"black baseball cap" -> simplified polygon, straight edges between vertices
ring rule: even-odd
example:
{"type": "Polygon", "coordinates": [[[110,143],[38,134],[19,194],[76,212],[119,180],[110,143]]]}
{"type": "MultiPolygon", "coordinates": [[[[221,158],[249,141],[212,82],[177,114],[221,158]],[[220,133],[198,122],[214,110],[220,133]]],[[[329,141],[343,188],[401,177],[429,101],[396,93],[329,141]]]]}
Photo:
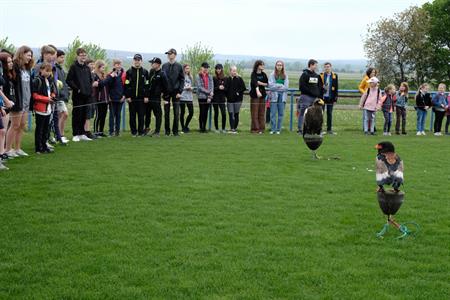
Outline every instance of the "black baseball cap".
{"type": "Polygon", "coordinates": [[[166,53],[165,51],[165,54],[173,54],[177,55],[177,51],[173,48],[169,49],[166,53]]]}
{"type": "Polygon", "coordinates": [[[201,65],[201,67],[206,68],[210,68],[210,66],[207,62],[203,62],[201,65]]]}
{"type": "Polygon", "coordinates": [[[160,64],[162,63],[161,59],[157,57],[154,57],[150,60],[148,61],[153,64],[154,63],[160,64]]]}
{"type": "Polygon", "coordinates": [[[223,65],[219,63],[220,64],[216,64],[215,66],[215,69],[223,69],[223,65]]]}
{"type": "Polygon", "coordinates": [[[135,54],[133,58],[135,60],[142,60],[142,55],[140,54],[135,54]]]}

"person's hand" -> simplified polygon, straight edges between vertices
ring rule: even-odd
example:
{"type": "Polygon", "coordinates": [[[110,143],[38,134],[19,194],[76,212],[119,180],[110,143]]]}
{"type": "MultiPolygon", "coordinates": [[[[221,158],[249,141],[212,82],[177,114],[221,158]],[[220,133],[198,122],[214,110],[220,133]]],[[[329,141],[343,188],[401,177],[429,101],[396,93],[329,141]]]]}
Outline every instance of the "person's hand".
{"type": "Polygon", "coordinates": [[[49,97],[48,100],[50,104],[53,104],[55,102],[53,97],[49,97]]]}
{"type": "Polygon", "coordinates": [[[220,85],[219,88],[220,90],[224,90],[224,86],[222,85],[220,85]]]}
{"type": "Polygon", "coordinates": [[[148,98],[144,98],[144,103],[149,103],[149,99],[148,98]]]}
{"type": "Polygon", "coordinates": [[[125,100],[125,97],[123,95],[122,98],[121,97],[120,101],[122,104],[125,100]]]}
{"type": "Polygon", "coordinates": [[[181,94],[177,93],[176,96],[177,99],[181,98],[181,94]]]}
{"type": "Polygon", "coordinates": [[[425,110],[428,110],[429,108],[429,106],[425,106],[425,110]]]}
{"type": "Polygon", "coordinates": [[[10,108],[15,104],[7,98],[5,96],[4,101],[4,103],[6,108],[10,108]]]}
{"type": "Polygon", "coordinates": [[[117,72],[116,71],[112,71],[114,72],[111,72],[110,76],[113,78],[118,76],[117,72]]]}
{"type": "Polygon", "coordinates": [[[164,101],[164,105],[168,105],[169,103],[169,101],[164,101]]]}
{"type": "Polygon", "coordinates": [[[207,102],[207,103],[211,103],[211,98],[208,97],[207,102]]]}
{"type": "Polygon", "coordinates": [[[262,97],[261,91],[260,93],[258,89],[257,93],[257,97],[260,98],[262,97]]]}
{"type": "Polygon", "coordinates": [[[92,87],[98,87],[99,84],[98,81],[94,81],[92,85],[92,87]]]}
{"type": "Polygon", "coordinates": [[[0,107],[0,114],[2,117],[6,115],[6,113],[4,109],[0,107]]]}
{"type": "Polygon", "coordinates": [[[131,98],[126,98],[126,101],[129,103],[131,103],[131,98]]]}
{"type": "Polygon", "coordinates": [[[363,109],[363,106],[361,105],[359,105],[359,109],[363,109]]]}

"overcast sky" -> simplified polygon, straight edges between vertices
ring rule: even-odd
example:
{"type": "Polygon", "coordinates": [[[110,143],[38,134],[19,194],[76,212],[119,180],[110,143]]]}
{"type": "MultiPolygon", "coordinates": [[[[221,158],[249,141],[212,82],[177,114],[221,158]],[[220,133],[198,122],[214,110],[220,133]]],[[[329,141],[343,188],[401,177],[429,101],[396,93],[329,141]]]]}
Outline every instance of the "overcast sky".
{"type": "Polygon", "coordinates": [[[110,49],[161,53],[172,47],[180,50],[199,41],[213,48],[215,53],[298,58],[359,59],[364,58],[362,39],[368,24],[377,20],[383,16],[389,16],[412,5],[421,5],[428,1],[420,0],[382,0],[372,1],[350,0],[256,0],[243,1],[233,0],[158,0],[148,1],[126,0],[77,0],[0,0],[0,38],[7,36],[16,45],[25,44],[36,48],[46,43],[51,43],[57,46],[66,46],[78,35],[83,41],[97,43],[104,48],[110,49]]]}

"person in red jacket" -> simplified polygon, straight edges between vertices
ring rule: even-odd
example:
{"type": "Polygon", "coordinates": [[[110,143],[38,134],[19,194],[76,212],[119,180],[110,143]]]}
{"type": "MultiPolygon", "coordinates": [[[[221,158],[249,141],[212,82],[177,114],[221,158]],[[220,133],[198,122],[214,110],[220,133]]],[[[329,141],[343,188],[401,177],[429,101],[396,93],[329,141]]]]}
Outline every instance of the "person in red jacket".
{"type": "Polygon", "coordinates": [[[34,102],[33,109],[35,113],[36,128],[35,129],[35,150],[37,154],[54,152],[47,147],[46,143],[49,127],[50,116],[52,112],[52,105],[54,102],[55,96],[55,87],[53,81],[49,80],[49,79],[52,74],[52,64],[45,62],[40,66],[39,75],[33,81],[32,95],[34,102]]]}

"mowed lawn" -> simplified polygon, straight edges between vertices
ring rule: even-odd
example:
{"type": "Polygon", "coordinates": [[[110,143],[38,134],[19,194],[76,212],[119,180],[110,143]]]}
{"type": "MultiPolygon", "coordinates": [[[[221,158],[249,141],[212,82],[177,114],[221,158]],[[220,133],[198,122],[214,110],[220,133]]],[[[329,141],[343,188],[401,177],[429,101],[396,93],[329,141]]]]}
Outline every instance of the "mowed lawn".
{"type": "MultiPolygon", "coordinates": [[[[375,144],[386,139],[379,135],[366,137],[361,132],[361,113],[357,111],[336,111],[336,136],[326,136],[319,152],[321,160],[313,161],[309,150],[295,133],[255,136],[248,133],[248,111],[244,109],[240,135],[199,134],[195,132],[181,137],[131,138],[127,132],[118,138],[110,138],[58,147],[53,155],[30,156],[8,162],[9,171],[0,173],[0,299],[450,299],[450,213],[449,194],[450,172],[450,137],[416,137],[412,130],[415,125],[414,112],[409,113],[408,136],[390,136],[405,164],[405,202],[397,215],[399,222],[416,221],[423,228],[416,238],[395,241],[398,232],[391,230],[382,241],[374,236],[386,221],[377,204],[374,166],[375,144]]],[[[24,150],[32,154],[33,136],[27,132],[24,150]]],[[[382,128],[382,116],[378,114],[378,129],[382,128]]],[[[196,118],[191,127],[198,127],[196,118]]]]}

